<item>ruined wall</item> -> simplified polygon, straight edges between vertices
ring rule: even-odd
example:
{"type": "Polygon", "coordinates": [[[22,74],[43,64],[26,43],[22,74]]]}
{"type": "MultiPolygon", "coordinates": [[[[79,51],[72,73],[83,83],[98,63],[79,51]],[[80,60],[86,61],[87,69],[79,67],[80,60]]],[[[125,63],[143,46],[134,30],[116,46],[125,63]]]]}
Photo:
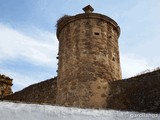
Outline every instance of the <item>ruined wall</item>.
{"type": "Polygon", "coordinates": [[[27,87],[24,89],[11,95],[4,98],[5,100],[18,101],[24,102],[35,103],[42,103],[55,104],[56,102],[56,97],[57,89],[56,82],[56,78],[53,78],[36,84],[30,85],[32,86],[27,87]]]}
{"type": "Polygon", "coordinates": [[[61,105],[70,106],[82,107],[97,108],[106,108],[106,100],[108,92],[108,81],[121,80],[121,73],[119,55],[118,38],[120,33],[120,29],[115,21],[108,17],[100,14],[94,13],[85,13],[83,14],[79,14],[75,16],[71,16],[62,18],[58,21],[57,36],[59,40],[59,61],[58,65],[57,98],[57,104],[61,105]]]}
{"type": "Polygon", "coordinates": [[[0,98],[4,98],[2,97],[12,94],[12,88],[11,90],[12,84],[12,79],[4,75],[1,75],[0,73],[0,98]]]}

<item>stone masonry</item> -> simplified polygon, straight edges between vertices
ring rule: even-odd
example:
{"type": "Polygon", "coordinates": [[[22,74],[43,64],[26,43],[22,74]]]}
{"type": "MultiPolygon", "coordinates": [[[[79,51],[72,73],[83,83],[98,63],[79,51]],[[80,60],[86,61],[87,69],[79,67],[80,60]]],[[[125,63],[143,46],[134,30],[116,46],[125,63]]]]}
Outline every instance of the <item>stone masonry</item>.
{"type": "Polygon", "coordinates": [[[59,58],[58,68],[57,91],[57,97],[56,103],[60,105],[69,106],[83,107],[94,108],[106,108],[106,101],[108,94],[109,89],[108,84],[109,81],[121,80],[121,72],[120,63],[118,42],[118,38],[120,34],[120,29],[116,22],[112,19],[104,15],[96,13],[92,13],[93,9],[90,5],[82,9],[86,12],[84,13],[73,16],[65,16],[60,19],[57,24],[57,37],[59,41],[59,58]]]}
{"type": "Polygon", "coordinates": [[[129,78],[130,79],[124,79],[119,81],[109,82],[110,90],[107,100],[107,104],[108,102],[107,108],[119,110],[130,111],[149,112],[153,112],[160,113],[160,69],[158,70],[137,76],[129,78]]]}
{"type": "Polygon", "coordinates": [[[34,84],[27,87],[20,91],[16,92],[15,93],[5,97],[4,99],[7,100],[16,101],[32,103],[36,103],[40,104],[43,103],[52,104],[52,105],[56,103],[57,87],[57,78],[55,78],[57,77],[53,78],[43,81],[39,83],[34,84]]]}
{"type": "MultiPolygon", "coordinates": [[[[144,74],[130,78],[116,81],[110,81],[109,84],[109,92],[108,96],[106,100],[107,106],[107,107],[103,109],[111,109],[129,111],[149,112],[153,112],[160,113],[160,85],[160,70],[157,70],[152,72],[144,74]]],[[[29,86],[26,88],[20,91],[5,97],[3,100],[16,101],[24,102],[28,103],[47,104],[56,105],[57,87],[57,77],[53,79],[45,80],[45,81],[29,86]]]]}
{"type": "Polygon", "coordinates": [[[11,90],[12,84],[12,79],[4,75],[1,75],[0,73],[0,98],[2,98],[8,95],[12,94],[12,88],[11,90]]]}

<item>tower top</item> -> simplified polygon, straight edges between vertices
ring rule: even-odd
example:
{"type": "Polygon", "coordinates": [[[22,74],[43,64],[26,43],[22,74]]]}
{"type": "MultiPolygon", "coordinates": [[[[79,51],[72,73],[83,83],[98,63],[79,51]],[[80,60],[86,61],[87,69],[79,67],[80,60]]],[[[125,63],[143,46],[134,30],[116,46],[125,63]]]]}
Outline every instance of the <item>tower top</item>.
{"type": "Polygon", "coordinates": [[[120,34],[120,29],[117,23],[111,18],[102,14],[96,13],[92,13],[94,10],[92,6],[91,5],[87,5],[87,6],[83,8],[83,9],[85,13],[75,14],[77,15],[72,16],[68,16],[66,15],[60,18],[57,22],[57,37],[59,38],[60,33],[63,28],[68,24],[72,22],[76,21],[80,19],[94,19],[92,18],[99,20],[107,22],[114,26],[114,28],[117,32],[118,38],[120,34]]]}
{"type": "Polygon", "coordinates": [[[91,5],[87,5],[87,6],[83,8],[84,12],[87,13],[92,13],[94,10],[92,6],[91,5]]]}

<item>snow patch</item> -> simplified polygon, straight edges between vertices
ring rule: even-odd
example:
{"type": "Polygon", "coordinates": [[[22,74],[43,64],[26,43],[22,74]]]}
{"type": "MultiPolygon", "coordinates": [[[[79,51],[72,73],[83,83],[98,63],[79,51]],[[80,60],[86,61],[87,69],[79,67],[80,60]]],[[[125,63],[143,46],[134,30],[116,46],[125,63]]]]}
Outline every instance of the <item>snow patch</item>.
{"type": "Polygon", "coordinates": [[[20,103],[4,102],[0,102],[0,120],[134,120],[150,120],[156,118],[160,118],[160,115],[158,114],[152,114],[146,113],[148,114],[143,113],[133,112],[128,112],[112,110],[102,110],[88,109],[84,109],[68,107],[64,107],[47,105],[29,104],[20,103]]]}

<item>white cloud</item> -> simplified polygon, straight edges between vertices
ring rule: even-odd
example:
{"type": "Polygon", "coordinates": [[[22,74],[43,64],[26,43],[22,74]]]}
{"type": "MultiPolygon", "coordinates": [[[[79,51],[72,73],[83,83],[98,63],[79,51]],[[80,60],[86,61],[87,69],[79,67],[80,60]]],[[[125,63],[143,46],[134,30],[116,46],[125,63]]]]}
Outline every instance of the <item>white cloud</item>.
{"type": "Polygon", "coordinates": [[[39,81],[34,78],[32,78],[23,74],[18,74],[20,73],[16,72],[3,68],[4,69],[0,69],[0,73],[2,73],[8,76],[13,79],[13,88],[12,89],[14,92],[22,89],[32,84],[38,82],[36,81],[39,81]]]}
{"type": "MultiPolygon", "coordinates": [[[[26,72],[20,73],[18,69],[19,68],[9,69],[6,65],[4,68],[3,64],[9,60],[11,62],[17,59],[21,60],[26,61],[34,66],[36,66],[34,65],[41,66],[42,69],[48,69],[53,68],[53,69],[57,67],[57,62],[56,58],[58,50],[58,41],[54,33],[46,32],[48,31],[39,30],[33,27],[31,30],[35,35],[27,35],[7,25],[1,24],[0,22],[0,70],[0,74],[4,74],[12,78],[13,78],[13,90],[14,92],[34,83],[38,82],[41,80],[49,79],[48,77],[53,76],[51,75],[52,71],[49,74],[46,70],[46,74],[44,70],[39,70],[38,74],[40,74],[41,75],[37,75],[35,71],[32,70],[32,67],[26,70],[26,72]],[[29,69],[30,72],[32,73],[29,75],[27,74],[29,69]]],[[[25,71],[25,68],[23,68],[24,70],[25,71]]]]}
{"type": "Polygon", "coordinates": [[[148,68],[149,70],[153,69],[153,67],[149,65],[148,61],[146,59],[140,58],[133,54],[122,54],[121,57],[121,65],[123,78],[128,78],[136,75],[143,71],[147,70],[148,68]]]}
{"type": "Polygon", "coordinates": [[[0,24],[0,61],[10,59],[22,58],[33,64],[38,65],[46,65],[48,66],[53,65],[51,66],[56,65],[56,59],[58,47],[58,42],[56,39],[55,35],[52,33],[44,31],[39,32],[40,37],[41,36],[45,36],[42,41],[41,39],[43,38],[38,38],[36,39],[28,36],[10,27],[0,24]],[[46,39],[48,40],[45,40],[46,39]]]}
{"type": "Polygon", "coordinates": [[[123,10],[119,16],[119,21],[122,32],[120,38],[120,43],[121,59],[123,77],[131,77],[147,69],[152,69],[157,67],[160,66],[160,58],[159,54],[160,48],[159,46],[160,42],[159,37],[160,39],[160,22],[159,24],[160,19],[160,15],[156,12],[160,10],[160,1],[156,0],[152,1],[148,0],[140,0],[142,1],[138,1],[133,5],[126,11],[123,10]]]}

